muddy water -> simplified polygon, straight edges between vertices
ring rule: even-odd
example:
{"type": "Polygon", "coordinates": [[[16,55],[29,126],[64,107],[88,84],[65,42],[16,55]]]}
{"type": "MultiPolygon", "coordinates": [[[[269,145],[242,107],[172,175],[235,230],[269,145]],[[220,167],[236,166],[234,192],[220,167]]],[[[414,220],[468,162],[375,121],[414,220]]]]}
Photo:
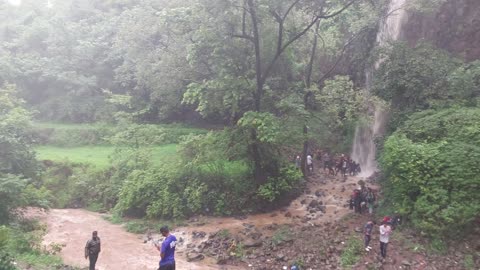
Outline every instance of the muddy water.
{"type": "MultiPolygon", "coordinates": [[[[97,270],[153,270],[158,268],[159,254],[153,245],[149,244],[144,244],[141,238],[137,235],[126,232],[121,226],[112,224],[102,218],[99,214],[79,209],[54,209],[45,214],[42,218],[46,223],[48,227],[48,232],[44,239],[44,244],[55,243],[65,245],[61,252],[61,256],[66,264],[81,267],[88,267],[88,262],[84,257],[84,247],[86,242],[90,236],[92,231],[98,230],[102,241],[102,249],[97,266],[97,270]]],[[[205,264],[200,265],[186,262],[180,255],[177,259],[178,269],[193,270],[199,270],[222,269],[216,266],[205,264]]],[[[222,268],[225,269],[235,269],[233,268],[222,268]]]]}
{"type": "MultiPolygon", "coordinates": [[[[126,232],[120,225],[115,225],[103,219],[101,215],[81,209],[54,209],[39,216],[48,225],[48,232],[44,239],[44,245],[55,243],[65,245],[60,254],[66,264],[82,267],[88,266],[87,260],[83,257],[85,244],[93,231],[97,229],[102,240],[102,251],[97,264],[97,270],[150,270],[157,269],[159,257],[158,252],[152,244],[144,244],[141,236],[126,232]]],[[[254,225],[261,230],[267,225],[276,224],[287,224],[303,222],[305,215],[310,217],[308,223],[315,224],[335,221],[340,219],[350,211],[344,206],[359,178],[351,177],[345,182],[335,178],[327,179],[319,174],[307,185],[309,191],[302,195],[285,208],[271,213],[252,215],[240,219],[234,218],[222,218],[206,217],[200,218],[194,223],[186,227],[176,228],[174,232],[177,238],[182,237],[185,241],[177,250],[177,269],[181,270],[248,269],[246,265],[242,267],[235,266],[220,266],[215,264],[213,258],[207,258],[203,261],[198,263],[188,263],[185,258],[185,246],[189,243],[198,243],[203,240],[193,240],[191,236],[193,231],[201,231],[210,233],[227,228],[232,234],[243,229],[245,224],[254,225]],[[308,213],[307,206],[311,200],[318,200],[323,202],[327,209],[326,214],[317,213],[313,214],[308,213]],[[324,193],[320,198],[314,194],[319,191],[324,193]]],[[[263,230],[264,235],[269,235],[268,230],[263,230]]]]}

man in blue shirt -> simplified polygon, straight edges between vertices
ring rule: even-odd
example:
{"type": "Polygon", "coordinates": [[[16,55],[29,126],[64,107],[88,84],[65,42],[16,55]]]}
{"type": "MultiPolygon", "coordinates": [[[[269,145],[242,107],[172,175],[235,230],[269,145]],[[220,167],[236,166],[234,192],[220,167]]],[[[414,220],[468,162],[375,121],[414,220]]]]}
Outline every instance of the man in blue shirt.
{"type": "Polygon", "coordinates": [[[159,269],[157,270],[175,270],[175,257],[174,259],[175,252],[175,248],[177,240],[175,236],[171,234],[170,234],[169,230],[167,226],[163,226],[160,230],[161,233],[165,238],[161,246],[155,244],[160,253],[161,259],[159,263],[159,269]]]}

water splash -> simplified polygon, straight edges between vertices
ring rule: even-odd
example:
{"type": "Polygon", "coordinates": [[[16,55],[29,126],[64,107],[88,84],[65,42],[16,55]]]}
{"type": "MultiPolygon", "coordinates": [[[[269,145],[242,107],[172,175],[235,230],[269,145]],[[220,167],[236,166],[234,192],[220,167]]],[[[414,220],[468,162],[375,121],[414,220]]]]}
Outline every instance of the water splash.
{"type": "MultiPolygon", "coordinates": [[[[377,169],[375,138],[383,135],[388,113],[384,108],[374,104],[368,104],[372,109],[370,115],[374,117],[372,122],[366,125],[365,124],[356,126],[355,136],[352,149],[352,159],[359,163],[362,170],[361,177],[367,177],[372,175],[377,169]]],[[[382,21],[376,39],[379,47],[386,46],[389,42],[399,40],[401,37],[402,27],[406,19],[407,15],[405,7],[408,0],[391,0],[389,4],[388,12],[382,21]]],[[[372,71],[366,71],[366,87],[369,91],[371,87],[372,75],[372,71]]],[[[377,69],[384,59],[381,59],[375,63],[374,68],[377,69]]]]}

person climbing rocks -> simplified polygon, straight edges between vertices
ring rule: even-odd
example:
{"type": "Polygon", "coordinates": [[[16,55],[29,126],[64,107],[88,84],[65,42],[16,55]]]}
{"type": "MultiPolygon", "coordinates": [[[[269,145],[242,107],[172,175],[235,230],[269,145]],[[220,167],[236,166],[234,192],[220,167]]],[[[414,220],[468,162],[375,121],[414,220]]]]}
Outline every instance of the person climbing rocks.
{"type": "Polygon", "coordinates": [[[101,244],[100,239],[98,236],[98,232],[93,230],[92,235],[92,239],[88,240],[85,247],[85,259],[89,258],[89,270],[95,270],[95,266],[100,252],[101,252],[101,244]]]}
{"type": "Polygon", "coordinates": [[[389,241],[390,233],[391,235],[392,230],[391,226],[387,223],[386,222],[382,222],[382,224],[379,229],[380,233],[380,252],[383,259],[385,259],[387,254],[387,248],[389,241]]]}
{"type": "Polygon", "coordinates": [[[175,270],[176,265],[175,264],[175,249],[177,240],[174,235],[170,234],[169,229],[166,225],[160,228],[160,232],[165,239],[161,245],[155,244],[156,248],[160,253],[161,260],[160,261],[158,270],[175,270]]]}
{"type": "Polygon", "coordinates": [[[371,236],[375,223],[375,221],[370,220],[365,224],[364,229],[364,239],[365,249],[367,252],[371,250],[372,248],[369,244],[371,240],[371,236]]]}

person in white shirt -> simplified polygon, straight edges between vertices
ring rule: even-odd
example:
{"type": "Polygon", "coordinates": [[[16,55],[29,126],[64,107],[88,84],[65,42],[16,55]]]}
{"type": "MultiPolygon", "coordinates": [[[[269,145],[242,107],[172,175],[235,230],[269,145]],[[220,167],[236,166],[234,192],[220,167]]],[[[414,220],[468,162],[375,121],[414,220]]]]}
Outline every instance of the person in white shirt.
{"type": "Polygon", "coordinates": [[[313,172],[313,159],[311,155],[307,155],[307,167],[308,171],[313,172]]]}
{"type": "Polygon", "coordinates": [[[383,222],[379,229],[380,235],[380,250],[382,258],[385,258],[387,253],[387,247],[389,240],[390,235],[392,231],[392,229],[390,225],[385,222],[383,222]]]}

